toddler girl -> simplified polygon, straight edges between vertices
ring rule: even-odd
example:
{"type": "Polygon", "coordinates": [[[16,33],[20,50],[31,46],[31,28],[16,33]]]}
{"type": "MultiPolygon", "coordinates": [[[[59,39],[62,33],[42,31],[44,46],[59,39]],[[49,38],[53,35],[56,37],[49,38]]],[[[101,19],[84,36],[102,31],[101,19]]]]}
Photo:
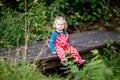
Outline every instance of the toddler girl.
{"type": "Polygon", "coordinates": [[[64,62],[66,60],[65,55],[65,51],[69,51],[72,56],[76,61],[78,65],[79,66],[85,62],[86,61],[82,59],[77,50],[78,49],[76,49],[70,45],[69,35],[67,31],[66,32],[67,27],[67,23],[64,17],[58,16],[54,19],[53,28],[57,29],[51,34],[50,39],[50,44],[49,42],[50,46],[50,50],[51,50],[53,54],[57,54],[59,58],[61,61],[62,62],[64,62]]]}

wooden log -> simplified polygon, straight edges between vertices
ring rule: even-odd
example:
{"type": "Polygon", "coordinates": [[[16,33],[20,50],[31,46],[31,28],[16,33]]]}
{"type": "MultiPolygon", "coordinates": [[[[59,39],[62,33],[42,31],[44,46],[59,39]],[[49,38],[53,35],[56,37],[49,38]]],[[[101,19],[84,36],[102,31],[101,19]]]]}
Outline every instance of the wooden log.
{"type": "MultiPolygon", "coordinates": [[[[60,66],[60,62],[57,56],[58,55],[55,55],[51,54],[48,43],[50,42],[46,41],[38,41],[40,42],[28,44],[26,48],[24,45],[20,46],[16,46],[12,48],[6,49],[1,49],[0,52],[0,56],[2,56],[6,59],[8,59],[9,56],[12,60],[13,59],[17,58],[18,61],[29,61],[31,62],[38,61],[39,65],[42,69],[48,69],[53,68],[57,66],[60,66]]],[[[73,34],[70,36],[70,40],[72,45],[73,46],[79,51],[81,56],[85,58],[85,57],[89,57],[92,55],[90,54],[81,54],[84,53],[93,49],[99,48],[105,46],[107,42],[108,39],[108,41],[113,40],[111,41],[115,42],[119,41],[118,34],[114,32],[101,31],[97,30],[91,30],[93,31],[89,31],[73,34]]]]}

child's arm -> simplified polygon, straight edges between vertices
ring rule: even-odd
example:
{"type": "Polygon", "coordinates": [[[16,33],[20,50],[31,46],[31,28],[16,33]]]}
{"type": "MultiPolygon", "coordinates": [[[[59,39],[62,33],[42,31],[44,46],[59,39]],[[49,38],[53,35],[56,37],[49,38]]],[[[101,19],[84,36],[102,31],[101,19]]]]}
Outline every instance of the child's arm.
{"type": "Polygon", "coordinates": [[[56,53],[55,47],[55,43],[54,43],[57,36],[56,32],[55,32],[51,34],[50,39],[50,44],[49,42],[51,52],[54,54],[56,53]]]}

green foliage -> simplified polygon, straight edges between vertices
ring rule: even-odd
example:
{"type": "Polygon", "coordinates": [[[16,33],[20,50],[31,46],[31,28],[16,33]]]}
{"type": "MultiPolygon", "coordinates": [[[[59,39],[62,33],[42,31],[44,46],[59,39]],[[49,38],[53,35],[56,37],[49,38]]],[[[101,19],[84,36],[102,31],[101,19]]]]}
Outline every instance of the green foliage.
{"type": "MultiPolygon", "coordinates": [[[[114,18],[117,23],[116,27],[120,30],[120,9],[117,7],[114,8],[110,6],[107,2],[108,1],[102,0],[98,1],[98,0],[49,0],[28,0],[30,1],[22,0],[18,0],[19,3],[14,6],[14,4],[9,7],[10,4],[6,6],[2,3],[2,5],[0,8],[0,37],[0,48],[4,48],[9,47],[16,45],[20,45],[25,43],[25,41],[30,42],[35,42],[39,40],[43,40],[47,38],[52,31],[51,27],[52,27],[53,20],[57,15],[63,16],[67,19],[68,25],[72,28],[76,28],[82,30],[82,27],[86,28],[90,25],[88,24],[92,24],[95,22],[100,21],[104,22],[104,26],[101,22],[100,26],[101,25],[108,29],[111,25],[108,21],[114,18]]],[[[74,76],[74,80],[80,80],[78,79],[85,80],[119,80],[120,78],[119,76],[120,72],[120,62],[119,64],[120,58],[120,50],[116,47],[120,47],[120,45],[118,42],[115,46],[111,45],[111,40],[107,40],[108,43],[106,48],[104,48],[102,52],[97,51],[99,50],[94,50],[90,51],[96,56],[93,58],[84,65],[84,67],[79,69],[75,64],[75,60],[71,60],[72,56],[67,56],[67,59],[65,63],[62,63],[65,67],[61,69],[67,70],[66,73],[70,73],[74,76]]],[[[47,77],[42,75],[36,68],[36,66],[29,63],[23,63],[19,64],[15,63],[11,63],[6,61],[5,62],[3,58],[0,58],[0,80],[37,80],[41,79],[42,80],[63,80],[63,77],[62,79],[54,76],[53,77],[51,76],[47,77]]],[[[97,29],[98,25],[96,25],[93,28],[97,29]]],[[[110,21],[114,23],[116,22],[112,21],[110,21]]],[[[5,2],[5,0],[2,1],[5,2]]]]}
{"type": "MultiPolygon", "coordinates": [[[[116,60],[112,58],[112,60],[108,60],[109,64],[110,62],[110,67],[106,61],[107,55],[106,57],[102,57],[105,55],[103,54],[104,55],[99,55],[101,54],[96,48],[95,50],[91,50],[91,52],[95,57],[90,60],[87,60],[86,65],[85,63],[83,68],[78,68],[78,66],[76,66],[74,61],[70,59],[72,58],[71,57],[69,54],[66,61],[62,63],[64,66],[65,67],[61,68],[67,70],[66,73],[72,73],[73,77],[72,78],[74,80],[119,80],[120,76],[119,78],[119,69],[120,71],[119,66],[120,55],[117,59],[118,60],[116,60]],[[113,63],[114,61],[114,65],[113,63]]],[[[113,56],[112,54],[111,58],[113,56]]],[[[69,78],[71,79],[71,77],[69,78]]]]}
{"type": "Polygon", "coordinates": [[[66,14],[63,13],[66,11],[64,11],[66,7],[69,8],[67,7],[68,5],[68,4],[66,0],[55,0],[54,2],[49,5],[46,5],[48,9],[47,8],[47,13],[48,19],[46,20],[48,20],[50,25],[52,26],[53,22],[53,19],[57,16],[62,16],[66,17],[66,14]]]}
{"type": "Polygon", "coordinates": [[[16,45],[24,44],[26,39],[26,37],[27,39],[28,37],[27,42],[31,43],[29,42],[34,42],[38,40],[42,40],[47,38],[49,36],[50,30],[50,26],[49,26],[47,21],[45,20],[47,19],[46,12],[47,11],[46,8],[43,3],[34,2],[28,5],[32,7],[23,13],[18,12],[11,9],[10,8],[2,7],[1,13],[2,19],[1,17],[0,29],[1,27],[0,32],[1,30],[0,39],[0,46],[1,44],[0,48],[4,48],[16,45]]]}
{"type": "Polygon", "coordinates": [[[15,12],[9,8],[5,9],[7,8],[3,8],[1,9],[5,11],[1,12],[1,14],[3,17],[2,16],[0,26],[2,34],[0,36],[0,43],[1,47],[0,48],[3,47],[10,47],[11,45],[15,45],[16,43],[16,46],[19,39],[19,42],[23,43],[24,37],[24,32],[22,28],[24,27],[24,22],[25,21],[20,19],[23,19],[24,15],[23,17],[23,14],[19,15],[19,19],[18,17],[18,13],[16,12],[15,12]],[[21,24],[22,22],[23,24],[21,24]],[[5,16],[6,15],[8,16],[5,16]]]}
{"type": "Polygon", "coordinates": [[[30,35],[30,39],[31,41],[35,40],[36,42],[36,40],[45,39],[49,36],[50,28],[47,21],[45,20],[47,19],[46,12],[47,10],[43,3],[40,3],[36,2],[32,4],[30,9],[28,11],[26,15],[27,19],[28,29],[29,31],[27,32],[31,34],[27,34],[30,35]]]}
{"type": "MultiPolygon", "coordinates": [[[[52,28],[53,20],[57,15],[63,16],[66,18],[69,28],[72,29],[72,32],[76,32],[73,30],[77,30],[81,31],[89,28],[90,29],[99,29],[100,26],[107,28],[108,28],[112,25],[116,26],[118,30],[120,25],[119,18],[120,14],[119,16],[120,11],[118,7],[112,8],[107,1],[103,0],[97,1],[99,0],[54,0],[50,1],[46,0],[28,0],[30,1],[24,0],[18,0],[13,2],[15,2],[15,4],[9,1],[10,2],[6,2],[6,5],[2,5],[0,9],[1,9],[0,18],[1,23],[0,24],[0,33],[1,31],[0,38],[0,48],[4,48],[16,45],[24,44],[26,38],[27,42],[35,42],[37,41],[46,39],[52,31],[54,29],[50,29],[52,28]],[[115,22],[111,20],[115,17],[115,22]],[[110,21],[114,24],[109,24],[111,23],[108,21],[110,21]]],[[[5,2],[4,0],[3,3],[5,2]]]]}
{"type": "Polygon", "coordinates": [[[27,62],[19,63],[15,63],[17,62],[12,63],[9,61],[5,61],[1,56],[0,59],[0,80],[49,80],[47,79],[52,80],[62,80],[64,79],[57,75],[49,76],[47,76],[44,75],[40,72],[39,72],[35,64],[32,64],[27,62]]]}
{"type": "MultiPolygon", "coordinates": [[[[110,7],[108,3],[107,5],[107,1],[103,0],[97,1],[99,0],[76,0],[72,1],[68,0],[56,0],[49,2],[49,5],[46,5],[48,8],[47,14],[49,17],[50,24],[52,25],[52,22],[55,16],[59,15],[64,16],[67,20],[69,27],[72,28],[78,29],[82,30],[80,23],[81,21],[83,24],[87,24],[86,25],[90,23],[90,22],[105,21],[109,21],[111,17],[113,17],[114,16],[110,7]]],[[[81,26],[84,27],[86,26],[81,26]]],[[[48,4],[47,2],[46,4],[48,4]]]]}
{"type": "Polygon", "coordinates": [[[100,19],[107,20],[109,20],[110,16],[109,10],[110,11],[109,7],[105,2],[105,0],[98,1],[96,0],[91,0],[87,3],[89,4],[89,9],[86,8],[84,11],[86,11],[84,14],[84,18],[83,16],[84,20],[83,18],[84,21],[89,20],[96,21],[100,19]]]}
{"type": "Polygon", "coordinates": [[[111,80],[112,78],[112,80],[116,78],[113,76],[112,70],[108,67],[107,66],[102,58],[99,54],[98,52],[100,51],[94,50],[90,51],[95,55],[97,55],[95,57],[90,60],[90,62],[85,65],[81,71],[80,69],[79,76],[76,76],[76,80],[80,79],[91,80],[111,80]]]}
{"type": "Polygon", "coordinates": [[[119,55],[120,51],[118,48],[120,47],[120,44],[118,43],[117,43],[114,45],[111,44],[113,43],[109,44],[108,44],[106,48],[103,49],[103,53],[102,57],[103,57],[106,63],[110,68],[111,66],[111,68],[113,71],[115,76],[118,76],[120,73],[120,67],[119,69],[120,63],[119,64],[120,57],[120,53],[119,55]]]}
{"type": "Polygon", "coordinates": [[[66,53],[66,60],[64,62],[60,62],[62,63],[64,67],[60,69],[66,70],[67,71],[63,73],[69,73],[70,72],[74,74],[75,73],[78,71],[78,68],[75,64],[76,62],[70,54],[69,51],[66,51],[65,55],[66,53]]]}
{"type": "Polygon", "coordinates": [[[116,27],[119,32],[120,30],[120,8],[116,7],[112,9],[112,10],[113,15],[114,13],[115,19],[117,22],[116,23],[116,27]]]}

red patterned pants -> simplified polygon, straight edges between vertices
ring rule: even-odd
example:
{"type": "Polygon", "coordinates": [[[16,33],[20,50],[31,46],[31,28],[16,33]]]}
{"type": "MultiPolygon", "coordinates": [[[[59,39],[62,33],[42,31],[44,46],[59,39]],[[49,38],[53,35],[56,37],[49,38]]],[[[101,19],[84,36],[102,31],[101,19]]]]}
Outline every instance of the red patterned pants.
{"type": "Polygon", "coordinates": [[[57,39],[56,37],[55,45],[56,53],[61,61],[62,62],[66,60],[65,51],[69,51],[69,52],[72,56],[78,63],[81,62],[82,59],[77,50],[78,49],[76,49],[70,45],[69,46],[68,41],[69,35],[68,35],[60,34],[62,35],[58,35],[57,39]]]}
{"type": "Polygon", "coordinates": [[[58,56],[61,61],[62,62],[66,60],[65,55],[65,51],[69,51],[69,52],[72,56],[77,62],[81,61],[82,59],[79,54],[77,50],[73,47],[69,45],[69,46],[62,47],[58,46],[56,46],[57,56],[58,54],[58,56]]]}

